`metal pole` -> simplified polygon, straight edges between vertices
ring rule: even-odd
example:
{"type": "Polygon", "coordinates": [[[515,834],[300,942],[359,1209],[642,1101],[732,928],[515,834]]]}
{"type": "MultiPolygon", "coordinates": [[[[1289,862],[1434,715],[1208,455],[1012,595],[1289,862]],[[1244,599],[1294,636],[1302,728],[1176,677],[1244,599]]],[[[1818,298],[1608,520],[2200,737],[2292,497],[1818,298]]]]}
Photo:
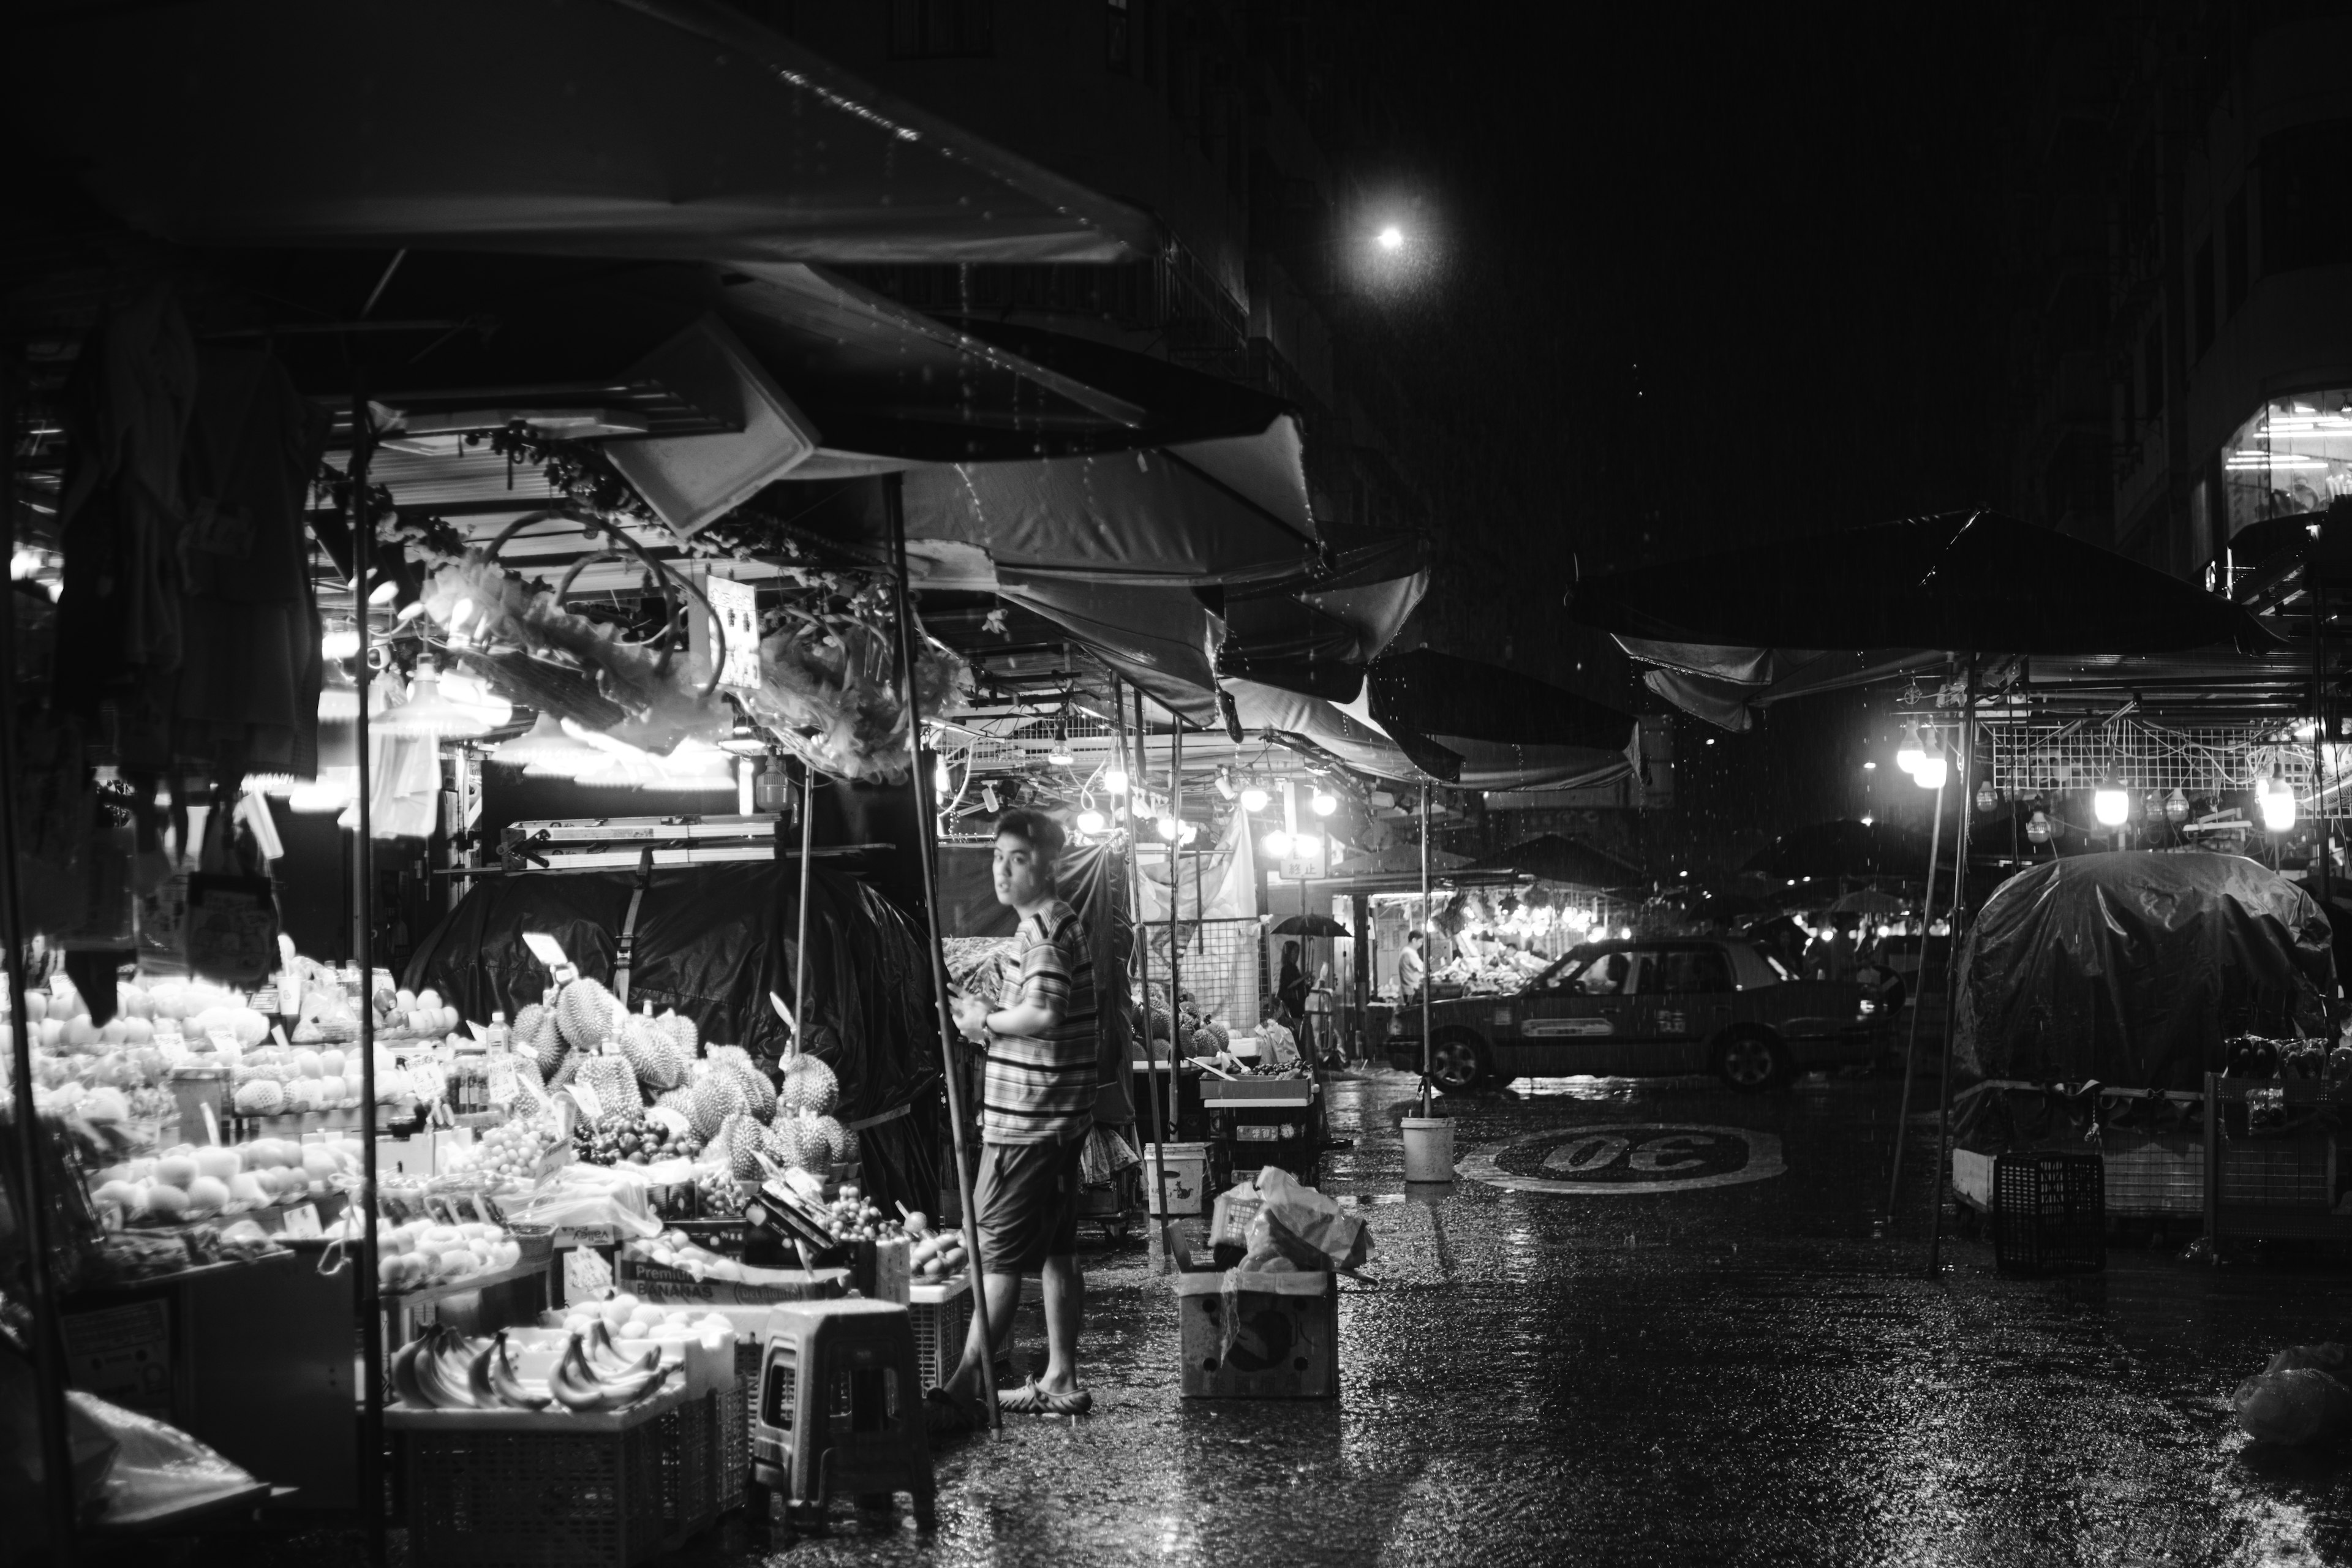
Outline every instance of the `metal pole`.
{"type": "Polygon", "coordinates": [[[2314,722],[2312,805],[2318,809],[2315,854],[2309,877],[2323,911],[2328,907],[2330,872],[2329,855],[2329,820],[2326,812],[2325,749],[2327,738],[2326,694],[2326,647],[2328,612],[2326,585],[2315,570],[2312,572],[2315,605],[2314,650],[2313,716],[2314,722]]]}
{"type": "Polygon", "coordinates": [[[1965,689],[1960,770],[1960,801],[1956,839],[1954,893],[1950,908],[1951,937],[1947,964],[1946,1015],[1939,1089],[1938,1136],[1935,1152],[1935,1168],[1930,1185],[1932,1197],[1931,1238],[1928,1274],[1932,1279],[1939,1275],[1944,1184],[1948,1174],[1953,1044],[1956,1028],[1967,869],[1971,835],[1969,788],[1975,756],[1977,684],[1978,674],[1975,656],[1970,656],[1965,689]]]}
{"type": "MultiPolygon", "coordinates": [[[[1148,927],[1136,855],[1134,801],[1142,774],[1140,747],[1130,759],[1126,713],[1118,677],[1111,677],[1111,706],[1117,731],[1118,766],[1129,774],[1128,805],[1123,840],[1142,992],[1140,1012],[1143,1024],[1143,1055],[1147,1067],[1142,1097],[1149,1110],[1158,1202],[1151,1210],[1160,1224],[1146,1223],[1150,1263],[1156,1272],[1167,1272],[1171,1255],[1164,1230],[1172,1222],[1168,1197],[1167,1117],[1163,1116],[1157,1088],[1157,1069],[1150,1015],[1148,927]]],[[[1141,695],[1139,689],[1136,700],[1138,727],[1141,722],[1141,695]]],[[[1171,1017],[1171,1079],[1175,1075],[1171,1017]]]]}
{"type": "MultiPolygon", "coordinates": [[[[37,1424],[52,1563],[69,1565],[75,1554],[75,1506],[62,1371],[65,1361],[54,1282],[49,1273],[49,1216],[37,1150],[44,1134],[36,1106],[25,967],[28,952],[20,897],[16,782],[20,778],[16,729],[18,691],[15,590],[0,587],[0,875],[5,875],[5,899],[0,899],[10,1005],[11,1112],[16,1136],[17,1195],[20,1201],[34,1334],[33,1351],[37,1424]]],[[[0,412],[0,503],[10,521],[12,546],[16,496],[16,447],[22,360],[13,355],[0,373],[6,378],[0,412]]]]}
{"type": "Polygon", "coordinates": [[[1431,1007],[1432,969],[1434,960],[1434,936],[1431,905],[1430,849],[1430,785],[1423,783],[1420,802],[1421,832],[1420,853],[1422,924],[1424,944],[1420,1006],[1423,1045],[1421,1088],[1421,1115],[1425,1118],[1432,1114],[1432,1072],[1433,1064],[1431,1007]]]}
{"type": "Polygon", "coordinates": [[[1181,899],[1181,833],[1182,818],[1182,790],[1181,773],[1184,730],[1184,719],[1170,708],[1172,729],[1169,817],[1177,826],[1177,837],[1167,840],[1170,900],[1169,927],[1171,949],[1169,955],[1171,1022],[1171,1092],[1176,1048],[1181,1043],[1181,940],[1178,916],[1181,899]]]}
{"type": "MultiPolygon", "coordinates": [[[[803,788],[801,801],[802,832],[797,941],[793,997],[794,1031],[792,1047],[795,1054],[809,1036],[811,1016],[807,988],[809,900],[812,881],[814,801],[816,776],[812,763],[803,758],[803,788]]],[[[917,758],[918,768],[920,763],[919,748],[917,758]]]]}
{"type": "Polygon", "coordinates": [[[358,655],[356,664],[358,710],[355,721],[357,841],[355,851],[356,947],[362,991],[359,1008],[362,1184],[362,1236],[358,1279],[362,1319],[363,1394],[359,1460],[359,1490],[370,1562],[381,1567],[386,1561],[387,1542],[383,1475],[384,1350],[379,1268],[379,1222],[373,1014],[372,778],[370,619],[374,521],[367,493],[373,435],[368,400],[357,391],[352,400],[353,443],[349,474],[358,655]]]}
{"type": "Polygon", "coordinates": [[[950,1120],[952,1148],[974,1310],[982,1342],[981,1373],[992,1429],[1003,1430],[993,1368],[995,1343],[983,1280],[971,1179],[966,1158],[966,1133],[956,1049],[959,1036],[950,1011],[939,911],[934,819],[928,771],[924,768],[907,551],[902,475],[894,471],[884,478],[884,496],[889,531],[897,640],[908,731],[910,770],[918,825],[928,942],[950,1120]]]}
{"type": "Polygon", "coordinates": [[[1917,982],[1912,1000],[1913,1013],[1906,1051],[1903,1087],[1899,1104],[1894,1161],[1886,1212],[1889,1222],[1895,1217],[1906,1139],[1908,1110],[1916,1071],[1916,1055],[1920,1017],[1924,1008],[1927,931],[1932,922],[1933,898],[1940,846],[1943,789],[1940,785],[1935,793],[1930,859],[1926,878],[1921,922],[1920,963],[1915,977],[1917,982]]]}

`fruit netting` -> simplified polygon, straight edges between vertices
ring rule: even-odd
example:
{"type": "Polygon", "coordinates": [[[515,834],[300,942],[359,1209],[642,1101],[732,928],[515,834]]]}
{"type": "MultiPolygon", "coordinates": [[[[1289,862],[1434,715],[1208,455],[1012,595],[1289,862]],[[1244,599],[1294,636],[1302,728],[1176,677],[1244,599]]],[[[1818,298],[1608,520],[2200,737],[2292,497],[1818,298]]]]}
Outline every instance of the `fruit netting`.
{"type": "MultiPolygon", "coordinates": [[[[865,1187],[881,1203],[929,1204],[938,1192],[939,1099],[938,1036],[921,930],[865,881],[820,869],[811,882],[809,991],[805,1049],[832,1066],[840,1081],[839,1120],[846,1124],[900,1110],[858,1131],[865,1187]]],[[[634,933],[628,1006],[674,1010],[692,1022],[706,1055],[713,1046],[740,1045],[771,1069],[786,1036],[768,1000],[772,992],[802,1013],[794,990],[800,873],[790,862],[759,862],[656,869],[646,887],[634,933]]],[[[422,943],[406,973],[407,984],[433,986],[470,1018],[503,1009],[510,1020],[541,997],[551,978],[520,939],[527,931],[552,935],[584,977],[611,984],[620,934],[639,875],[631,869],[593,872],[529,872],[481,881],[422,943]]]]}
{"type": "MultiPolygon", "coordinates": [[[[1108,843],[1069,847],[1057,868],[1057,890],[1093,937],[1093,955],[1106,1090],[1097,1107],[1097,1121],[1124,1125],[1134,1122],[1128,973],[1132,946],[1131,899],[1123,852],[1108,843]]],[[[1013,911],[995,900],[992,872],[992,845],[941,845],[938,875],[941,932],[950,942],[950,985],[961,980],[953,971],[961,953],[968,963],[977,963],[983,952],[971,939],[1013,938],[1018,920],[1013,911]]]]}

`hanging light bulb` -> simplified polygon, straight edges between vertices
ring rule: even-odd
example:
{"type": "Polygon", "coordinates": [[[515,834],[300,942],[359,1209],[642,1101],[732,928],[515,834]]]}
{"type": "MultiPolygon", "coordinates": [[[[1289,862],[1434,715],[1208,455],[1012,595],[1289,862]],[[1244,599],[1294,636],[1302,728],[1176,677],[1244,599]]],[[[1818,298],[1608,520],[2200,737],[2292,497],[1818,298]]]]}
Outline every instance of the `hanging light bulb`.
{"type": "Polygon", "coordinates": [[[1910,771],[1916,785],[1926,790],[1940,790],[1947,784],[1948,774],[1948,763],[1940,752],[1924,754],[1910,771]]]}
{"type": "Polygon", "coordinates": [[[1984,813],[1990,813],[1998,805],[1998,795],[1991,782],[1988,780],[1980,784],[1975,798],[1978,810],[1984,813]]]}
{"type": "Polygon", "coordinates": [[[760,814],[781,816],[791,810],[794,787],[780,756],[771,754],[753,782],[754,810],[760,814]]]}
{"type": "Polygon", "coordinates": [[[1293,847],[1293,836],[1285,829],[1278,827],[1268,831],[1260,841],[1262,849],[1268,855],[1279,858],[1286,858],[1291,854],[1293,847]]]}
{"type": "Polygon", "coordinates": [[[1907,773],[1914,773],[1927,754],[1919,734],[1917,720],[1906,721],[1905,731],[1895,758],[1896,766],[1907,773]]]}
{"type": "Polygon", "coordinates": [[[2182,789],[2177,788],[2166,799],[2164,805],[2164,814],[2168,821],[2176,826],[2185,824],[2190,813],[2189,803],[2182,789]]]}
{"type": "Polygon", "coordinates": [[[2037,808],[2031,815],[2025,827],[2026,837],[2033,844],[2039,845],[2048,843],[2054,833],[2053,826],[2046,812],[2037,808]]]}
{"type": "Polygon", "coordinates": [[[1197,824],[1190,820],[1184,820],[1180,825],[1179,842],[1183,845],[1189,845],[1194,842],[1198,836],[1199,828],[1197,824]]]}
{"type": "Polygon", "coordinates": [[[1047,756],[1048,763],[1057,766],[1067,766],[1073,764],[1076,759],[1068,742],[1066,723],[1057,725],[1055,740],[1047,756]]]}
{"type": "Polygon", "coordinates": [[[1129,776],[1122,767],[1114,762],[1103,773],[1103,783],[1106,789],[1110,795],[1120,795],[1126,794],[1129,786],[1129,776]]]}
{"type": "Polygon", "coordinates": [[[1156,819],[1156,826],[1160,837],[1165,841],[1173,843],[1179,837],[1180,825],[1177,818],[1170,815],[1162,814],[1156,819]]]}
{"type": "Polygon", "coordinates": [[[2118,782],[2110,777],[2100,784],[2094,794],[2094,811],[2096,820],[2103,826],[2113,828],[2124,826],[2129,816],[2129,795],[2118,782]]]}
{"type": "Polygon", "coordinates": [[[1292,836],[1292,851],[1297,858],[1313,858],[1322,850],[1323,841],[1318,835],[1303,832],[1292,836]]]}
{"type": "Polygon", "coordinates": [[[330,624],[322,633],[320,646],[321,657],[330,661],[348,660],[359,653],[360,640],[356,625],[349,621],[338,621],[330,624]]]}
{"type": "Polygon", "coordinates": [[[1244,784],[1239,794],[1240,804],[1244,812],[1255,813],[1266,809],[1270,799],[1268,793],[1264,787],[1253,782],[1244,784]]]}
{"type": "Polygon", "coordinates": [[[1318,787],[1313,794],[1310,803],[1312,811],[1318,816],[1328,817],[1335,813],[1339,804],[1336,796],[1318,787]]]}
{"type": "Polygon", "coordinates": [[[1075,820],[1077,830],[1083,834],[1093,835],[1102,833],[1108,825],[1102,812],[1089,808],[1078,813],[1075,820]]]}
{"type": "Polygon", "coordinates": [[[2269,832],[2281,833],[2290,830],[2296,822],[2296,805],[2291,785],[2273,774],[2260,783],[2258,798],[2264,827],[2269,832]]]}
{"type": "Polygon", "coordinates": [[[352,802],[356,783],[356,766],[320,766],[315,781],[299,785],[289,795],[288,803],[290,811],[307,815],[339,813],[352,802]]]}

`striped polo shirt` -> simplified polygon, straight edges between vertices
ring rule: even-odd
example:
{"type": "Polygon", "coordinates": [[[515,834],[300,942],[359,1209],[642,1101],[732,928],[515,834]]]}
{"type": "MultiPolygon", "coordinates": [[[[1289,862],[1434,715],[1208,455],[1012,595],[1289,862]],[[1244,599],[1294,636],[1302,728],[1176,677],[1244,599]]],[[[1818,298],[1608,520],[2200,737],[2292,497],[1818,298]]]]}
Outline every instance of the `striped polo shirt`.
{"type": "Polygon", "coordinates": [[[1056,900],[1037,914],[1023,917],[1018,929],[1022,955],[1017,985],[1001,1005],[1032,1004],[1047,1011],[1056,1021],[1033,1037],[991,1034],[984,1076],[982,1119],[984,1142],[1001,1144],[1069,1142],[1088,1131],[1099,1085],[1097,1006],[1089,937],[1071,905],[1056,900]]]}

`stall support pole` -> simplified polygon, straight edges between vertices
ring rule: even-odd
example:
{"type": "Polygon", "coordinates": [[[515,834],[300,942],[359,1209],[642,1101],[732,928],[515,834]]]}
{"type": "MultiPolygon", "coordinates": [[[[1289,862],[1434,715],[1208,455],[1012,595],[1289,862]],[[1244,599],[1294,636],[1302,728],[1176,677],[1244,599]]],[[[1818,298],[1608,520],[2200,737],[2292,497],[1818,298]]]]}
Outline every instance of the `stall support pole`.
{"type": "Polygon", "coordinates": [[[793,1045],[795,1050],[808,1039],[811,1026],[807,984],[809,900],[812,881],[814,798],[816,776],[813,764],[803,758],[803,784],[801,801],[802,835],[798,902],[798,926],[793,1004],[794,1023],[793,1045]]]}
{"type": "Polygon", "coordinates": [[[1947,965],[1946,1016],[1939,1085],[1938,1134],[1930,1188],[1932,1199],[1928,1278],[1939,1278],[1944,1186],[1948,1175],[1948,1147],[1953,1050],[1960,976],[1966,877],[1971,836],[1970,782],[1976,750],[1978,661],[1971,654],[1965,685],[1953,897],[1950,907],[1951,936],[1947,965]]]}
{"type": "Polygon", "coordinates": [[[360,1035],[362,1242],[357,1266],[362,1344],[362,1417],[360,1430],[358,1489],[370,1562],[381,1568],[386,1560],[387,1542],[383,1478],[383,1342],[379,1268],[379,1223],[373,1012],[372,776],[370,621],[374,521],[367,492],[373,436],[368,400],[356,391],[352,401],[353,440],[349,476],[350,523],[353,543],[354,618],[359,641],[355,680],[359,702],[355,728],[357,821],[354,882],[356,961],[361,977],[358,1018],[360,1035]]]}
{"type": "Polygon", "coordinates": [[[2330,819],[2326,805],[2326,751],[2328,736],[2326,679],[2328,605],[2326,583],[2316,569],[2310,572],[2315,583],[2314,668],[2312,712],[2314,720],[2312,805],[2317,812],[2316,847],[2308,876],[2323,911],[2328,909],[2330,888],[2330,819]]]}
{"type": "MultiPolygon", "coordinates": [[[[37,1142],[45,1136],[36,1110],[25,968],[28,953],[19,885],[17,801],[19,672],[16,662],[16,597],[12,587],[0,594],[0,877],[5,877],[5,900],[0,900],[10,1005],[9,1040],[16,1192],[21,1201],[34,1339],[32,1344],[39,1441],[51,1562],[65,1566],[74,1561],[76,1514],[63,1378],[65,1363],[55,1279],[49,1274],[49,1207],[44,1189],[37,1142]]],[[[22,357],[13,355],[0,370],[0,504],[9,521],[12,542],[16,495],[16,448],[22,374],[22,357]]]]}
{"type": "Polygon", "coordinates": [[[1432,969],[1434,958],[1434,937],[1431,906],[1430,786],[1423,783],[1420,797],[1420,868],[1422,926],[1423,934],[1423,975],[1419,1000],[1423,1045],[1419,1112],[1424,1119],[1433,1113],[1432,1090],[1433,1050],[1431,994],[1433,987],[1432,969]]]}
{"type": "Polygon", "coordinates": [[[908,733],[910,775],[917,823],[929,960],[950,1121],[951,1142],[974,1312],[982,1348],[980,1368],[992,1428],[1001,1434],[1003,1425],[994,1376],[995,1337],[990,1319],[978,1234],[972,1181],[966,1155],[966,1130],[957,1049],[959,1036],[950,1009],[939,911],[934,813],[929,772],[924,765],[901,474],[894,472],[885,476],[884,491],[889,534],[898,660],[908,733]]]}
{"type": "MultiPolygon", "coordinates": [[[[1146,1222],[1149,1267],[1157,1274],[1171,1271],[1173,1250],[1168,1246],[1167,1228],[1173,1222],[1168,1204],[1168,1117],[1163,1114],[1157,1087],[1156,1058],[1150,1011],[1149,930],[1136,852],[1136,817],[1134,804],[1143,773],[1141,747],[1142,700],[1139,689],[1135,699],[1138,736],[1135,750],[1130,756],[1126,712],[1119,680],[1112,676],[1112,710],[1118,731],[1119,766],[1129,773],[1124,837],[1125,856],[1134,914],[1133,925],[1141,988],[1142,1053],[1147,1068],[1142,1097],[1150,1110],[1158,1200],[1146,1222]]],[[[1171,1016],[1171,1084],[1175,1075],[1171,1016]]]]}
{"type": "MultiPolygon", "coordinates": [[[[1903,1086],[1899,1100],[1895,1150],[1886,1213],[1889,1223],[1895,1219],[1916,1067],[1916,1055],[1920,1016],[1923,1010],[1928,928],[1933,924],[1933,900],[1940,847],[1944,792],[1940,785],[1936,793],[1931,834],[1931,853],[1926,878],[1921,922],[1922,937],[1916,990],[1912,999],[1913,1014],[1906,1050],[1903,1086]]],[[[1948,1016],[1946,1026],[1948,1032],[1951,1024],[1948,1016]]]]}
{"type": "Polygon", "coordinates": [[[1182,782],[1181,773],[1184,731],[1184,719],[1172,709],[1169,709],[1172,727],[1169,818],[1177,826],[1177,837],[1167,840],[1170,902],[1169,926],[1171,947],[1169,957],[1171,1024],[1171,1105],[1173,1084],[1173,1062],[1181,1047],[1181,937],[1178,915],[1181,900],[1181,839],[1182,817],[1182,782]]]}

